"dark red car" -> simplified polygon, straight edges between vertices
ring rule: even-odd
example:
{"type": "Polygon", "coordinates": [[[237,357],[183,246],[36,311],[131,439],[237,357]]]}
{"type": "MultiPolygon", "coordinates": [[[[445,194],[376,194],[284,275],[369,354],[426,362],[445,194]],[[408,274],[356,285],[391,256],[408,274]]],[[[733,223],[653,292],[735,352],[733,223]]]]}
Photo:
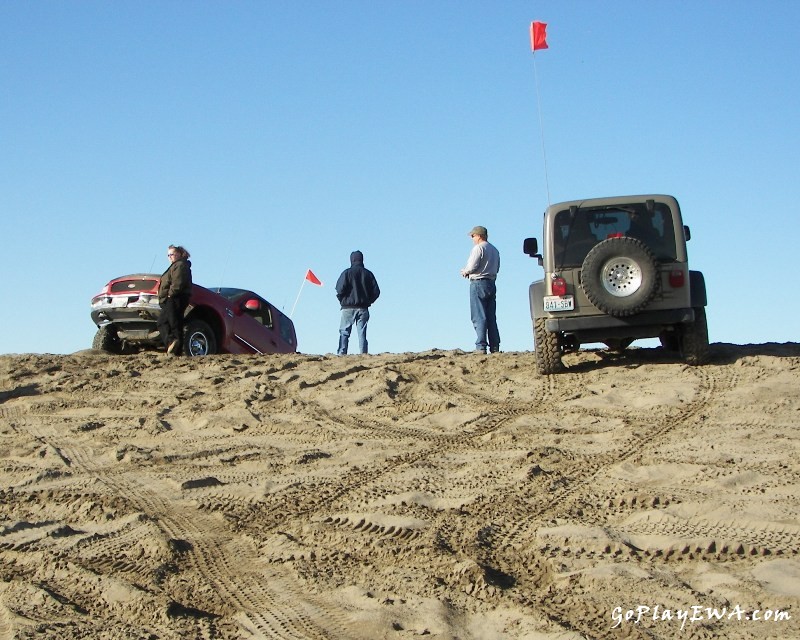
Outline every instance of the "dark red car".
{"type": "MultiPolygon", "coordinates": [[[[213,290],[194,284],[191,299],[185,315],[183,354],[196,356],[220,353],[242,354],[292,353],[297,351],[297,340],[292,320],[259,295],[251,291],[235,288],[218,288],[213,290]]],[[[91,301],[91,317],[98,329],[91,347],[114,353],[130,353],[145,349],[163,349],[157,325],[161,309],[158,303],[159,274],[133,274],[112,279],[91,301]]]]}

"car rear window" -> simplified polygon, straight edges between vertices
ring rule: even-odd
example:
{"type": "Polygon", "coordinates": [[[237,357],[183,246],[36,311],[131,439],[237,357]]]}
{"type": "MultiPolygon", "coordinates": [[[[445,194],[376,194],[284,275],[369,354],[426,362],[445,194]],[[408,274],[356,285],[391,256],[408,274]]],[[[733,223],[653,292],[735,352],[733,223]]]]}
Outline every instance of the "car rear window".
{"type": "Polygon", "coordinates": [[[115,282],[112,284],[110,289],[111,293],[126,293],[134,291],[150,291],[158,287],[158,279],[147,279],[137,280],[123,280],[115,282]]]}
{"type": "Polygon", "coordinates": [[[295,345],[295,339],[292,321],[284,314],[276,310],[278,316],[280,333],[283,340],[288,344],[294,347],[295,345]]]}

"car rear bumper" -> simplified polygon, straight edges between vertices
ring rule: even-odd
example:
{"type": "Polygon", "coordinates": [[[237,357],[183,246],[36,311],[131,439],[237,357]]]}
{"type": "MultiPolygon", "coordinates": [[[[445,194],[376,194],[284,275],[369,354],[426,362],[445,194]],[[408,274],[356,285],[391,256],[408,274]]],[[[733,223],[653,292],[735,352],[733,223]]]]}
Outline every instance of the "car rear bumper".
{"type": "Polygon", "coordinates": [[[149,301],[135,301],[123,306],[111,303],[93,303],[91,314],[92,320],[98,328],[113,325],[119,339],[134,342],[151,342],[156,343],[160,341],[160,335],[157,325],[161,310],[159,304],[149,301]]]}
{"type": "Polygon", "coordinates": [[[112,322],[127,322],[135,320],[142,320],[156,322],[161,312],[161,307],[156,303],[150,302],[139,301],[126,304],[126,306],[122,306],[111,304],[93,304],[91,312],[91,316],[96,325],[100,326],[112,322]]]}

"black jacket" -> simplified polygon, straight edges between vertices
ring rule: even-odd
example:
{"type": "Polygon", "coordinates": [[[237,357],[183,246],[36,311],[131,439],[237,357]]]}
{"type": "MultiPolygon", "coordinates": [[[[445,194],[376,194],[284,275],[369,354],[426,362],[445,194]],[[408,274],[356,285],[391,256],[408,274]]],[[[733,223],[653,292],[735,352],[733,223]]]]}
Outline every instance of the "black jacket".
{"type": "Polygon", "coordinates": [[[368,308],[377,300],[380,294],[380,289],[374,274],[363,266],[363,255],[360,251],[356,251],[351,254],[351,267],[342,272],[336,284],[336,294],[342,308],[368,308]]]}
{"type": "Polygon", "coordinates": [[[188,300],[192,292],[192,285],[191,262],[186,259],[179,259],[172,263],[162,275],[160,281],[158,298],[161,305],[165,303],[168,297],[181,297],[188,300]]]}

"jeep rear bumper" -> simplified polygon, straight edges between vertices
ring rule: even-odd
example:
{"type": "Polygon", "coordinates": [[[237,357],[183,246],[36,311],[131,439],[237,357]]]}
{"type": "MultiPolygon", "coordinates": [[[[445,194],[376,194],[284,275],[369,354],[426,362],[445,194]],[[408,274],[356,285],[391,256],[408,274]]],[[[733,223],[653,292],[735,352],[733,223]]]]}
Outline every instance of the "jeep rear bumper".
{"type": "Polygon", "coordinates": [[[656,337],[663,331],[675,325],[694,323],[695,317],[694,308],[680,308],[649,311],[626,317],[616,317],[605,315],[565,317],[548,317],[545,321],[545,330],[551,333],[573,334],[583,339],[602,338],[633,338],[656,337]]]}

